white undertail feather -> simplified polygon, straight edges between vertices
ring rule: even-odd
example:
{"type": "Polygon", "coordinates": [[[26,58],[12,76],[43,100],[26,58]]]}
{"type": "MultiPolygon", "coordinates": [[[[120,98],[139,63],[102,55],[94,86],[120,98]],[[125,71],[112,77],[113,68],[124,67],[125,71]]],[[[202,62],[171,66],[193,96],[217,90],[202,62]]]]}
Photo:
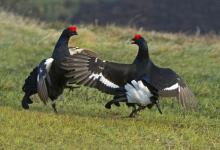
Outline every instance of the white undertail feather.
{"type": "Polygon", "coordinates": [[[125,86],[128,102],[129,103],[133,103],[138,104],[144,106],[145,106],[152,103],[150,99],[153,95],[152,94],[149,90],[147,86],[144,85],[142,81],[138,81],[138,82],[134,80],[132,80],[130,85],[128,82],[125,86]]]}
{"type": "Polygon", "coordinates": [[[96,74],[97,73],[93,73],[88,77],[91,78],[94,80],[100,79],[98,80],[101,82],[105,85],[111,88],[119,88],[119,86],[113,83],[106,78],[104,77],[102,73],[96,74]]]}

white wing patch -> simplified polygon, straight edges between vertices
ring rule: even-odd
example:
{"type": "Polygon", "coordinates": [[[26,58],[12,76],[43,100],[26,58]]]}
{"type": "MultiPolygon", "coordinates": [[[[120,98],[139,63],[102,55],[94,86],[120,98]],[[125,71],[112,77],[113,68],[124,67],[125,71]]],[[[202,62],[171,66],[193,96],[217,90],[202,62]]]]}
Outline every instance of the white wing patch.
{"type": "Polygon", "coordinates": [[[177,83],[175,83],[175,84],[169,87],[163,89],[163,90],[168,91],[170,91],[175,90],[179,88],[179,84],[177,83]]]}
{"type": "Polygon", "coordinates": [[[50,58],[46,59],[46,60],[44,64],[46,65],[47,72],[49,72],[50,69],[52,65],[52,62],[55,60],[53,58],[50,58]]]}
{"type": "Polygon", "coordinates": [[[102,73],[96,74],[97,73],[93,73],[89,76],[90,80],[92,78],[94,80],[100,79],[98,80],[107,86],[111,88],[119,88],[119,86],[113,83],[104,77],[102,73]]]}
{"type": "Polygon", "coordinates": [[[84,49],[77,47],[71,47],[73,48],[69,48],[69,51],[70,55],[74,55],[82,52],[84,49]]]}
{"type": "Polygon", "coordinates": [[[148,87],[144,85],[142,81],[138,81],[138,82],[134,80],[132,80],[130,85],[128,82],[125,86],[128,102],[128,103],[132,103],[139,104],[143,106],[145,106],[152,103],[150,99],[153,95],[152,94],[148,88],[148,87]]]}

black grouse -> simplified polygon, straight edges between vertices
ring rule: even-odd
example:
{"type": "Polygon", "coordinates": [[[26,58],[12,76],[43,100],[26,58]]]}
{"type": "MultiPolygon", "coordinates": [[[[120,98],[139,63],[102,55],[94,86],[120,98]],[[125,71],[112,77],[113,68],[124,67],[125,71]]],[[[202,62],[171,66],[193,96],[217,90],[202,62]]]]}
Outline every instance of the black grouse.
{"type": "Polygon", "coordinates": [[[195,107],[197,103],[197,101],[193,93],[182,78],[179,75],[169,68],[162,68],[155,65],[151,60],[149,56],[147,43],[143,37],[139,34],[133,38],[133,43],[138,45],[139,48],[138,53],[134,61],[135,64],[141,63],[141,59],[146,59],[148,65],[147,66],[147,75],[149,79],[149,83],[153,85],[155,88],[159,90],[159,96],[162,97],[176,97],[179,102],[184,108],[188,108],[190,109],[195,107]]]}
{"type": "MultiPolygon", "coordinates": [[[[139,48],[138,53],[133,63],[136,64],[142,64],[144,60],[147,61],[147,66],[146,64],[147,70],[146,75],[149,79],[148,82],[156,88],[160,97],[176,97],[179,102],[184,108],[188,108],[190,109],[195,107],[197,102],[195,97],[192,91],[191,90],[181,78],[181,77],[172,70],[169,68],[161,68],[155,65],[151,60],[149,56],[147,43],[143,37],[139,34],[138,34],[132,39],[133,43],[133,44],[137,44],[139,48]]],[[[108,108],[113,103],[111,102],[107,103],[108,108]]]]}
{"type": "Polygon", "coordinates": [[[151,108],[155,103],[161,113],[161,110],[159,109],[158,100],[158,93],[157,89],[152,86],[149,82],[148,76],[146,76],[148,71],[147,68],[148,64],[144,56],[142,59],[142,62],[130,64],[121,64],[107,61],[99,59],[96,54],[78,53],[77,54],[70,56],[65,57],[66,60],[62,62],[61,68],[65,70],[70,70],[64,77],[69,78],[69,82],[72,82],[79,85],[83,85],[96,88],[103,92],[114,95],[113,100],[105,106],[108,108],[114,103],[122,102],[126,102],[128,105],[133,106],[133,110],[130,116],[134,116],[139,110],[146,107],[151,108]],[[140,106],[137,110],[136,105],[140,106]]]}
{"type": "MultiPolygon", "coordinates": [[[[147,66],[146,64],[147,71],[146,73],[149,80],[149,83],[155,87],[158,91],[160,97],[176,97],[177,99],[184,108],[191,108],[195,107],[196,103],[196,99],[193,93],[189,87],[186,84],[181,77],[172,70],[169,68],[161,68],[155,65],[151,60],[148,52],[148,48],[147,43],[143,37],[139,34],[138,34],[132,39],[133,43],[133,44],[137,44],[139,48],[138,53],[133,63],[136,64],[141,64],[144,62],[142,61],[147,61],[147,66]]],[[[110,107],[109,105],[113,103],[111,102],[110,102],[106,104],[108,105],[106,106],[110,107]]]]}
{"type": "MultiPolygon", "coordinates": [[[[156,66],[151,60],[149,56],[147,43],[142,36],[138,34],[132,39],[133,43],[138,45],[139,47],[138,53],[133,63],[131,64],[120,64],[99,59],[96,55],[90,55],[79,53],[66,58],[66,61],[63,61],[61,69],[62,68],[70,72],[64,75],[71,80],[70,81],[75,83],[79,85],[83,85],[96,88],[101,91],[110,94],[115,95],[112,101],[106,104],[107,109],[111,107],[111,104],[119,102],[118,98],[123,99],[121,100],[132,104],[128,99],[128,88],[125,87],[131,87],[128,85],[132,85],[137,91],[138,86],[135,87],[135,82],[142,84],[149,89],[152,96],[155,99],[154,102],[158,107],[157,100],[158,95],[164,97],[176,97],[179,101],[182,106],[187,108],[191,108],[195,106],[196,102],[195,96],[190,89],[181,78],[181,77],[169,68],[161,68],[156,66]],[[126,94],[126,101],[124,94],[126,94]],[[141,81],[142,83],[138,82],[141,81]]],[[[150,109],[153,105],[153,102],[147,105],[150,109]]],[[[144,99],[138,99],[139,102],[144,99]]],[[[136,110],[134,107],[134,113],[136,110]]],[[[159,111],[161,112],[159,108],[158,106],[159,111]]],[[[132,105],[133,107],[136,105],[132,105]]],[[[138,104],[138,102],[135,103],[138,104]]]]}
{"type": "Polygon", "coordinates": [[[29,104],[33,103],[31,99],[30,98],[31,95],[38,93],[39,96],[42,101],[46,104],[48,100],[48,96],[52,101],[52,106],[55,112],[57,112],[56,108],[55,101],[58,97],[60,95],[63,93],[64,88],[75,88],[67,84],[67,80],[64,75],[67,72],[59,67],[63,60],[65,56],[68,56],[73,54],[78,51],[80,51],[80,49],[76,47],[68,47],[68,43],[71,36],[76,35],[77,35],[77,30],[76,26],[71,26],[65,29],[64,29],[60,37],[57,42],[55,47],[51,58],[46,59],[42,60],[40,64],[36,67],[33,70],[30,74],[26,79],[22,89],[25,94],[22,100],[22,106],[25,110],[29,108],[29,104]]]}

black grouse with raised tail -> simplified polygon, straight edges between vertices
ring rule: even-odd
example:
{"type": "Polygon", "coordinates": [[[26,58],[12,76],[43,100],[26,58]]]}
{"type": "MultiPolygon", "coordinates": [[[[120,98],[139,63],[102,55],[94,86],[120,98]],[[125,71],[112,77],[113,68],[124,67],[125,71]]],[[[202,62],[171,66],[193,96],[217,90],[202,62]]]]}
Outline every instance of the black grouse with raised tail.
{"type": "Polygon", "coordinates": [[[30,74],[26,79],[22,89],[25,93],[25,94],[22,100],[22,106],[24,109],[28,109],[30,104],[32,103],[30,96],[37,93],[42,101],[46,104],[48,100],[48,96],[52,101],[52,106],[55,112],[57,112],[56,108],[55,101],[58,97],[60,95],[63,93],[64,88],[74,88],[70,86],[68,86],[67,78],[63,75],[65,75],[66,71],[60,68],[60,65],[65,57],[74,54],[74,52],[78,50],[80,48],[72,47],[68,47],[68,43],[71,36],[76,35],[77,35],[77,30],[76,26],[71,26],[65,29],[64,29],[58,41],[57,42],[55,47],[51,58],[46,59],[42,60],[40,64],[36,67],[33,70],[30,74]]]}

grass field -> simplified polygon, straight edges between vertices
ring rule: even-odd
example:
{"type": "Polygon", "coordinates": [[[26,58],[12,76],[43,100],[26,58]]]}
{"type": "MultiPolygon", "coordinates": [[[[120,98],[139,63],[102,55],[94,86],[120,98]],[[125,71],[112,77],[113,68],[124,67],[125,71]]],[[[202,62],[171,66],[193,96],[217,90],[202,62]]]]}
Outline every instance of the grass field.
{"type": "Polygon", "coordinates": [[[198,100],[198,108],[193,112],[184,112],[178,105],[175,99],[161,99],[163,115],[160,115],[155,108],[141,112],[137,118],[127,118],[131,109],[124,106],[118,108],[114,107],[110,110],[104,109],[104,104],[111,99],[111,96],[103,94],[94,89],[82,88],[75,90],[72,92],[66,90],[63,95],[59,98],[58,105],[58,115],[54,114],[50,105],[44,106],[40,101],[37,96],[33,97],[34,103],[28,111],[23,110],[20,105],[23,94],[21,88],[26,77],[35,65],[37,65],[43,58],[50,57],[57,39],[62,29],[58,30],[52,29],[46,24],[39,24],[32,20],[25,19],[11,14],[0,12],[0,84],[0,149],[114,149],[194,149],[220,149],[220,70],[220,37],[215,35],[197,36],[188,36],[181,34],[173,34],[152,32],[148,32],[127,27],[122,28],[111,25],[106,27],[88,26],[79,25],[79,36],[72,38],[70,45],[75,45],[93,50],[99,54],[101,58],[114,61],[127,63],[132,62],[137,52],[137,47],[128,43],[135,33],[141,33],[148,40],[151,58],[158,65],[172,68],[184,78],[193,90],[198,100]]]}

